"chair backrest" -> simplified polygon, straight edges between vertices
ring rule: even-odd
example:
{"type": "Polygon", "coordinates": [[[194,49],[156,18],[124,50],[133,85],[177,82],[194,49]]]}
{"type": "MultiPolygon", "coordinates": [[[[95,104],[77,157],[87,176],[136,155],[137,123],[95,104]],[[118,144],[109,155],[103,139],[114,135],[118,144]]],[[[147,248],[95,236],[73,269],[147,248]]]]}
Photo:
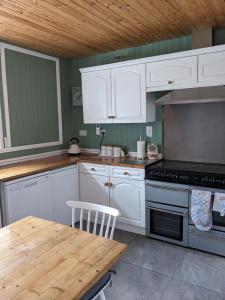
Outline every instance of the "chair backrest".
{"type": "Polygon", "coordinates": [[[116,219],[119,214],[119,212],[117,209],[109,207],[91,203],[86,202],[74,201],[67,201],[66,204],[72,208],[72,227],[74,227],[75,221],[75,211],[76,209],[80,209],[80,229],[83,230],[84,213],[87,211],[87,224],[86,231],[90,233],[90,228],[92,213],[93,211],[94,220],[94,224],[92,233],[97,235],[96,231],[97,233],[98,218],[101,217],[100,229],[98,235],[102,237],[103,236],[105,221],[107,219],[106,227],[105,230],[104,237],[109,239],[113,239],[114,229],[115,229],[116,219]],[[102,216],[99,215],[102,214],[102,216]]]}

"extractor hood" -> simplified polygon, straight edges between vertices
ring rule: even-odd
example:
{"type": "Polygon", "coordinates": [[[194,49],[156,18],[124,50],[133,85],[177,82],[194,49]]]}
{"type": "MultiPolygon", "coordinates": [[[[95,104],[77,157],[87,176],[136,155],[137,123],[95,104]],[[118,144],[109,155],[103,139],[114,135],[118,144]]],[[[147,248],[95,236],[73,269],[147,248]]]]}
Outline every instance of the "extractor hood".
{"type": "Polygon", "coordinates": [[[157,105],[162,105],[183,104],[201,103],[218,102],[225,102],[225,87],[223,86],[218,86],[214,87],[210,87],[194,88],[175,90],[159,98],[155,103],[157,105]]]}

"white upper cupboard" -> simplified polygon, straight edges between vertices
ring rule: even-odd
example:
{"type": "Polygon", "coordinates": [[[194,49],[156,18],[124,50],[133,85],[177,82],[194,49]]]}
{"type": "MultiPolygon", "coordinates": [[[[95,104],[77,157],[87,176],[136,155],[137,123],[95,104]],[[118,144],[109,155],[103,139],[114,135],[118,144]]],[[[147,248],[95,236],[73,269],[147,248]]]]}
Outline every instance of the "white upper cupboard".
{"type": "Polygon", "coordinates": [[[171,59],[147,63],[146,70],[146,84],[149,89],[153,91],[162,90],[169,90],[179,88],[184,88],[184,87],[197,84],[197,56],[192,56],[188,57],[184,57],[175,59],[171,59]]]}
{"type": "Polygon", "coordinates": [[[146,122],[146,101],[145,78],[145,67],[144,63],[139,65],[127,66],[116,68],[111,69],[112,96],[112,107],[113,123],[139,122],[146,122]]]}
{"type": "Polygon", "coordinates": [[[84,123],[135,123],[155,121],[155,112],[154,99],[149,99],[146,101],[145,65],[146,64],[136,64],[138,65],[122,66],[117,68],[100,70],[88,72],[82,72],[83,111],[84,117],[84,123]],[[147,116],[147,113],[146,109],[153,111],[147,116]]]}
{"type": "Polygon", "coordinates": [[[82,73],[82,82],[83,104],[83,109],[84,123],[111,123],[112,110],[111,97],[111,88],[110,69],[105,69],[107,70],[102,70],[91,72],[86,73],[82,73]]]}
{"type": "Polygon", "coordinates": [[[198,68],[198,81],[200,84],[217,85],[224,85],[225,83],[225,50],[220,52],[211,53],[199,55],[198,68]]]}

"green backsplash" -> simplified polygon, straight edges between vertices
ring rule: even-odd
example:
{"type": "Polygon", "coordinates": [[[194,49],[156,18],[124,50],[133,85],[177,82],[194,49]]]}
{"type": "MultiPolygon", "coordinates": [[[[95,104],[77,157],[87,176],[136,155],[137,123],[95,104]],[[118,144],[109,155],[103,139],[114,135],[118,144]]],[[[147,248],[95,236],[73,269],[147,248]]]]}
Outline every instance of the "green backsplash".
{"type": "MultiPolygon", "coordinates": [[[[117,57],[124,57],[124,60],[134,59],[181,51],[187,50],[191,49],[191,37],[188,36],[149,44],[137,47],[125,49],[97,55],[81,59],[73,59],[71,62],[71,86],[81,86],[81,76],[79,70],[79,68],[105,64],[116,62],[117,57]]],[[[146,125],[151,125],[153,128],[153,136],[150,140],[155,143],[161,148],[162,142],[162,112],[160,107],[157,107],[156,114],[156,122],[152,123],[128,124],[102,124],[101,127],[106,130],[106,136],[103,142],[108,143],[126,145],[130,151],[136,151],[136,142],[140,135],[147,141],[150,141],[146,137],[145,131],[146,125]]],[[[82,107],[72,107],[72,128],[74,136],[76,136],[80,138],[80,145],[84,148],[91,148],[95,149],[99,148],[100,137],[95,135],[95,125],[85,125],[83,122],[83,118],[82,107]],[[87,129],[87,137],[80,137],[78,135],[80,129],[87,129]]]]}

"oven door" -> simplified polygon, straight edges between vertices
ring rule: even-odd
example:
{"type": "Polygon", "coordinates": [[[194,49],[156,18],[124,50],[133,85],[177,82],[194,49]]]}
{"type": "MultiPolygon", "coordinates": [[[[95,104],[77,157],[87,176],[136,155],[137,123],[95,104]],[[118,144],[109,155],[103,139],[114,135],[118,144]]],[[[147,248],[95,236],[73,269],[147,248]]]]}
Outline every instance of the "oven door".
{"type": "Polygon", "coordinates": [[[158,239],[176,244],[183,246],[188,246],[188,209],[186,208],[177,207],[146,201],[146,235],[149,237],[158,239]]]}
{"type": "MultiPolygon", "coordinates": [[[[221,216],[219,212],[216,212],[212,210],[212,220],[213,224],[212,229],[220,231],[225,232],[225,216],[221,216]]],[[[206,188],[202,187],[192,187],[191,185],[191,190],[196,189],[204,190],[208,190],[212,192],[213,193],[217,192],[224,193],[225,191],[221,189],[206,188]]],[[[190,225],[194,225],[191,218],[191,192],[190,190],[189,201],[189,215],[189,223],[190,225]]],[[[213,206],[213,201],[212,204],[213,206]]]]}

